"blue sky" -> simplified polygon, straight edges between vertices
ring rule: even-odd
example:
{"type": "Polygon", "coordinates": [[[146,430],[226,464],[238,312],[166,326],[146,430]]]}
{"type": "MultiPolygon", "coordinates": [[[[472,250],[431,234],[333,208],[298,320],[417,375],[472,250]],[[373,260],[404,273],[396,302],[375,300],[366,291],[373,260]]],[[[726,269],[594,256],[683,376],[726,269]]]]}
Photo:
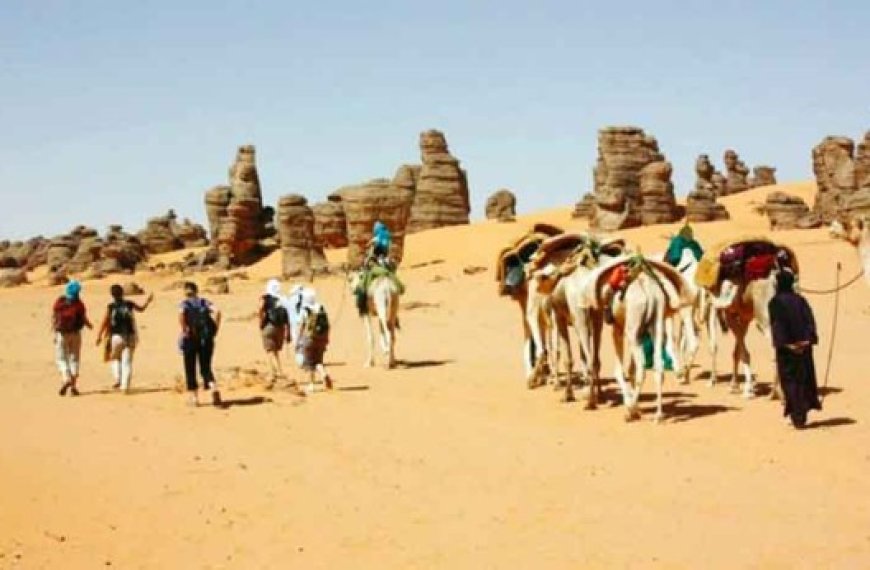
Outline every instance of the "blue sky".
{"type": "Polygon", "coordinates": [[[204,221],[203,190],[224,181],[238,144],[255,143],[265,202],[274,204],[283,193],[300,192],[315,202],[339,186],[393,174],[398,164],[419,161],[418,133],[428,128],[441,129],[468,173],[476,219],[488,194],[503,186],[516,191],[521,212],[571,204],[590,188],[598,128],[611,124],[636,124],[655,136],[675,169],[676,193],[685,195],[694,181],[694,158],[703,151],[714,157],[720,169],[723,150],[733,146],[749,166],[765,163],[777,166],[780,181],[811,178],[810,148],[828,133],[859,137],[870,125],[870,2],[725,1],[689,8],[686,2],[477,2],[473,1],[373,2],[330,1],[292,2],[1,0],[0,7],[0,197],[5,205],[0,237],[58,234],[81,222],[103,229],[113,221],[138,230],[147,218],[174,207],[180,215],[204,221]]]}

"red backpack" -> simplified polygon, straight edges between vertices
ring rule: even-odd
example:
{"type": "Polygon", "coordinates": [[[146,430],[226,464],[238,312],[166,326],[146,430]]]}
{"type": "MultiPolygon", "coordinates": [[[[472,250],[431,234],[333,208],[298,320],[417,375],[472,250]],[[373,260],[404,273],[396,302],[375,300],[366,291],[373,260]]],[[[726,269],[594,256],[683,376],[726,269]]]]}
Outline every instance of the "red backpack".
{"type": "Polygon", "coordinates": [[[81,301],[77,299],[73,301],[61,296],[55,303],[53,310],[54,316],[55,329],[59,332],[65,333],[76,332],[82,329],[84,325],[85,308],[81,301]]]}

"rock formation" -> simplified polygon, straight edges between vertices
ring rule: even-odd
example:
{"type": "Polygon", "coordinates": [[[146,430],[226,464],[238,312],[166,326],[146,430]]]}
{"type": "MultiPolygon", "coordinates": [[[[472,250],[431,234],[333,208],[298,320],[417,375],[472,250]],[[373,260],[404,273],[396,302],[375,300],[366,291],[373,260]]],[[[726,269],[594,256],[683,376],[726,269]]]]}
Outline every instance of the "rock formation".
{"type": "Polygon", "coordinates": [[[670,165],[666,163],[654,137],[646,135],[642,129],[635,127],[607,127],[598,132],[598,159],[593,172],[595,204],[591,221],[592,227],[604,231],[611,231],[639,226],[646,220],[656,223],[663,220],[675,221],[680,213],[676,208],[670,179],[670,165]],[[641,170],[653,163],[660,163],[647,170],[644,176],[646,193],[641,189],[641,170]],[[645,196],[649,201],[644,205],[645,196]],[[671,212],[665,211],[671,206],[671,212]]]}
{"type": "Polygon", "coordinates": [[[314,217],[314,238],[317,245],[322,248],[338,248],[347,247],[348,243],[347,234],[347,222],[343,207],[340,201],[329,201],[317,204],[312,207],[314,217]]]}
{"type": "Polygon", "coordinates": [[[263,207],[260,184],[256,164],[254,146],[247,145],[238,147],[236,158],[228,170],[229,185],[213,187],[205,193],[205,202],[213,248],[217,249],[219,256],[219,265],[226,267],[237,264],[248,264],[256,259],[261,251],[259,241],[273,236],[274,230],[274,210],[263,207]]]}
{"type": "Polygon", "coordinates": [[[168,215],[151,218],[147,221],[146,227],[137,234],[139,240],[143,245],[149,254],[158,254],[170,252],[183,248],[183,244],[180,238],[173,232],[172,225],[174,220],[168,215]]]}
{"type": "Polygon", "coordinates": [[[687,196],[686,209],[686,218],[689,223],[706,222],[730,219],[730,216],[724,206],[717,202],[717,195],[710,187],[702,187],[694,191],[687,196]]]}
{"type": "Polygon", "coordinates": [[[572,218],[583,218],[588,219],[592,217],[595,205],[595,197],[593,193],[585,193],[582,197],[580,201],[575,204],[575,207],[571,215],[572,218]]]}
{"type": "Polygon", "coordinates": [[[401,165],[394,176],[393,185],[412,192],[416,191],[421,169],[421,165],[401,165]]]}
{"type": "Polygon", "coordinates": [[[846,137],[828,136],[812,150],[813,168],[817,184],[817,193],[813,211],[820,216],[825,223],[829,223],[846,213],[847,209],[846,199],[857,189],[854,156],[854,142],[846,137]]]}
{"type": "Polygon", "coordinates": [[[643,225],[649,225],[674,222],[682,215],[676,203],[673,185],[671,181],[672,167],[669,162],[661,160],[647,164],[639,171],[641,202],[641,220],[643,225]]]}
{"type": "Polygon", "coordinates": [[[511,222],[515,220],[516,214],[516,199],[514,194],[510,190],[502,189],[497,191],[488,198],[486,204],[486,218],[497,220],[501,222],[511,222]]]}
{"type": "Polygon", "coordinates": [[[733,150],[730,149],[725,151],[723,158],[726,172],[726,177],[725,194],[729,195],[745,191],[750,188],[748,180],[749,170],[743,162],[739,158],[738,154],[733,150]]]}
{"type": "Polygon", "coordinates": [[[769,220],[771,230],[792,229],[805,229],[821,226],[821,219],[816,215],[811,213],[808,205],[799,197],[779,191],[769,193],[764,204],[764,210],[769,220]]]}
{"type": "Polygon", "coordinates": [[[364,184],[341,188],[330,196],[330,201],[341,201],[347,221],[348,262],[351,267],[359,267],[364,260],[367,244],[371,238],[374,222],[380,220],[387,225],[392,234],[391,257],[398,263],[403,258],[404,240],[410,215],[413,193],[409,190],[397,187],[388,179],[375,179],[364,184]]]}
{"type": "Polygon", "coordinates": [[[278,211],[278,228],[280,244],[282,255],[282,273],[285,278],[295,277],[309,274],[312,269],[313,258],[312,253],[315,248],[314,225],[314,213],[303,196],[297,195],[286,195],[279,200],[278,211]]]}
{"type": "Polygon", "coordinates": [[[760,165],[753,167],[753,174],[749,182],[751,188],[778,184],[775,175],[775,168],[770,166],[760,165]]]}
{"type": "MultiPolygon", "coordinates": [[[[420,148],[423,163],[417,175],[409,223],[407,229],[408,233],[452,225],[467,224],[469,220],[470,205],[466,174],[459,166],[459,161],[450,154],[445,137],[439,130],[429,130],[420,134],[420,148]]],[[[409,183],[414,179],[414,167],[402,167],[397,174],[403,176],[396,188],[407,188],[409,183]]]]}
{"type": "Polygon", "coordinates": [[[855,173],[856,187],[855,192],[850,195],[846,201],[845,208],[848,215],[870,215],[870,130],[864,136],[863,141],[858,144],[855,159],[855,173]]]}
{"type": "Polygon", "coordinates": [[[46,263],[48,246],[51,242],[40,236],[38,236],[23,242],[4,242],[0,243],[0,268],[23,268],[29,270],[46,263]]]}
{"type": "Polygon", "coordinates": [[[9,288],[19,286],[28,283],[26,271],[24,269],[16,268],[4,268],[0,270],[0,288],[9,288]]]}
{"type": "Polygon", "coordinates": [[[105,274],[118,273],[133,273],[138,265],[147,258],[147,250],[137,237],[124,232],[122,226],[110,226],[103,243],[100,253],[101,258],[98,267],[99,271],[105,274]]]}

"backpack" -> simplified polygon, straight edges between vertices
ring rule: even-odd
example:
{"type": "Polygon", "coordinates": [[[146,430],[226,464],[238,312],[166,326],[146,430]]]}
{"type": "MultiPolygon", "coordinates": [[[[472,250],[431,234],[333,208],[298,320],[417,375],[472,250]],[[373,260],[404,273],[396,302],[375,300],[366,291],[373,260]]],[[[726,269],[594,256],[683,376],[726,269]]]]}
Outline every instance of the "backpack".
{"type": "Polygon", "coordinates": [[[56,302],[54,306],[54,315],[56,330],[62,333],[67,333],[80,331],[84,325],[84,308],[80,300],[71,301],[64,297],[60,297],[56,302]]]}
{"type": "Polygon", "coordinates": [[[308,317],[305,324],[305,331],[307,336],[313,339],[323,339],[328,338],[330,327],[328,316],[323,306],[321,306],[316,314],[310,309],[306,309],[308,312],[308,317]]]}
{"type": "Polygon", "coordinates": [[[133,334],[134,330],[134,324],[131,304],[125,300],[119,302],[115,302],[109,305],[110,317],[110,330],[111,334],[115,334],[123,336],[128,336],[133,334]]]}
{"type": "Polygon", "coordinates": [[[202,299],[197,299],[184,302],[184,318],[192,337],[200,341],[212,339],[216,333],[216,324],[212,318],[208,304],[202,299]]]}
{"type": "Polygon", "coordinates": [[[286,308],[281,305],[276,299],[268,295],[265,298],[265,322],[274,326],[281,327],[287,325],[289,321],[289,317],[286,308]]]}

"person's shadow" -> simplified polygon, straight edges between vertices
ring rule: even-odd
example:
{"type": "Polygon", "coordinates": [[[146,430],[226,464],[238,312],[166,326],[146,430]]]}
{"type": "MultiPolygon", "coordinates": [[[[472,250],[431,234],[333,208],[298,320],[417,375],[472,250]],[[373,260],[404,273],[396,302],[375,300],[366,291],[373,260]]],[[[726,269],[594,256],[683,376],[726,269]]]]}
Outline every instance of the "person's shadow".
{"type": "Polygon", "coordinates": [[[215,404],[215,407],[222,409],[228,409],[237,406],[243,406],[241,407],[259,405],[274,402],[271,398],[260,396],[253,396],[253,397],[229,399],[223,399],[219,404],[215,404]]]}
{"type": "Polygon", "coordinates": [[[827,428],[853,425],[857,423],[856,419],[845,417],[836,417],[834,418],[830,418],[823,420],[814,421],[806,423],[805,429],[827,428]]]}

